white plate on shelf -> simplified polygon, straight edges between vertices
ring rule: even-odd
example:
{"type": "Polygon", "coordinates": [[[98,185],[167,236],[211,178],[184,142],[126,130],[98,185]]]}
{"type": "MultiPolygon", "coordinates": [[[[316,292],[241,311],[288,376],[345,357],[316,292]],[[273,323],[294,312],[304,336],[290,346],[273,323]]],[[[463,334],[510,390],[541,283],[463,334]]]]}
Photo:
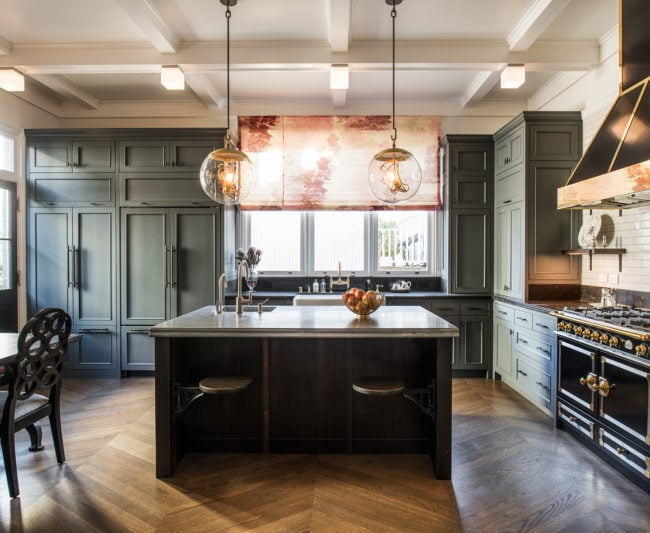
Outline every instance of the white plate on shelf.
{"type": "Polygon", "coordinates": [[[583,248],[592,248],[598,241],[598,236],[600,232],[602,224],[602,219],[600,215],[593,214],[588,216],[579,230],[578,239],[579,245],[583,248]]]}
{"type": "Polygon", "coordinates": [[[397,292],[401,293],[410,292],[411,289],[410,288],[404,289],[392,289],[392,288],[388,291],[393,292],[397,292]]]}

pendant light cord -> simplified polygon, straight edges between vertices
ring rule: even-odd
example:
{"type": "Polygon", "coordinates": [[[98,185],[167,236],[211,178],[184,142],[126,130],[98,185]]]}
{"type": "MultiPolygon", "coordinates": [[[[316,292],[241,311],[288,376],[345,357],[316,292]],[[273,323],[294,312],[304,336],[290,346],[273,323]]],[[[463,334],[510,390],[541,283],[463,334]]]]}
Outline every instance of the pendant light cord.
{"type": "Polygon", "coordinates": [[[397,133],[395,122],[395,61],[396,49],[395,38],[396,40],[395,31],[395,25],[396,17],[397,13],[394,4],[391,11],[392,23],[392,127],[393,131],[391,135],[392,144],[394,149],[396,145],[397,133]]]}
{"type": "Polygon", "coordinates": [[[227,78],[226,82],[227,98],[227,121],[226,142],[229,147],[231,145],[230,128],[230,22],[231,14],[230,7],[231,6],[227,5],[225,14],[227,25],[227,32],[226,30],[227,38],[226,54],[227,64],[227,78]]]}

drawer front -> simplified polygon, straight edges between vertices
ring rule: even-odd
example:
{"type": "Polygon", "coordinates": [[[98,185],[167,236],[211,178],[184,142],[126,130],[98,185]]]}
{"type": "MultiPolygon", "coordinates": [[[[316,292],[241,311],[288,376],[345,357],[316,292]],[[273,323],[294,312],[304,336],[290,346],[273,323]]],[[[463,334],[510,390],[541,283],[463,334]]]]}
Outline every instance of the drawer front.
{"type": "Polygon", "coordinates": [[[496,186],[496,207],[498,207],[512,203],[523,201],[524,195],[523,190],[524,180],[523,165],[520,165],[519,167],[505,175],[497,179],[496,186]]]}
{"type": "Polygon", "coordinates": [[[518,352],[517,355],[517,371],[516,378],[518,386],[525,391],[530,399],[545,406],[550,409],[551,389],[551,378],[550,374],[540,369],[529,359],[524,355],[518,352]]]}
{"type": "Polygon", "coordinates": [[[636,449],[614,435],[603,427],[599,428],[599,445],[607,452],[609,456],[622,463],[645,479],[650,479],[650,457],[636,449]]]}
{"type": "Polygon", "coordinates": [[[35,205],[68,205],[84,203],[92,205],[105,205],[114,204],[114,181],[112,176],[98,174],[79,177],[48,175],[38,175],[32,174],[30,178],[31,189],[30,194],[30,204],[35,205]]]}
{"type": "Polygon", "coordinates": [[[471,302],[460,302],[460,312],[461,316],[470,315],[489,315],[489,302],[485,301],[473,301],[471,302]]]}
{"type": "Polygon", "coordinates": [[[190,205],[210,205],[214,203],[204,192],[196,175],[182,177],[177,174],[172,174],[159,177],[155,174],[122,174],[120,177],[121,181],[120,204],[124,206],[157,205],[165,206],[190,205]]]}
{"type": "Polygon", "coordinates": [[[557,408],[557,417],[567,424],[569,424],[579,432],[588,438],[593,440],[595,437],[595,423],[591,421],[576,410],[564,403],[558,401],[557,408]]]}
{"type": "Polygon", "coordinates": [[[429,305],[430,310],[435,314],[440,316],[449,315],[460,315],[460,307],[459,302],[431,302],[429,305]]]}
{"type": "Polygon", "coordinates": [[[525,330],[517,329],[516,342],[518,348],[527,352],[536,361],[546,369],[550,371],[553,351],[553,338],[532,334],[525,330]]]}
{"type": "Polygon", "coordinates": [[[538,313],[533,313],[533,322],[532,326],[534,331],[544,334],[548,335],[552,335],[556,329],[557,322],[556,318],[549,315],[538,313]]]}
{"type": "Polygon", "coordinates": [[[526,311],[517,307],[515,310],[515,324],[520,327],[526,328],[532,330],[533,318],[532,312],[526,311]]]}
{"type": "Polygon", "coordinates": [[[499,301],[494,301],[494,317],[512,323],[514,322],[514,308],[499,301]]]}

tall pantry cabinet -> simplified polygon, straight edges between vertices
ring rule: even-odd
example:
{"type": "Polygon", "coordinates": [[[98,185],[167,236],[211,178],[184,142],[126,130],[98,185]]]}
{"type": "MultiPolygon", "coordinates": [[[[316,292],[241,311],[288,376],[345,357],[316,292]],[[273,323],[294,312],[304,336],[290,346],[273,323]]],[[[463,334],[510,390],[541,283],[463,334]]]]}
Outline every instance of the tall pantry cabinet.
{"type": "Polygon", "coordinates": [[[224,130],[33,130],[27,132],[29,214],[28,219],[28,311],[30,315],[45,306],[62,307],[73,319],[73,331],[81,334],[81,341],[70,346],[65,374],[73,376],[118,377],[122,372],[154,369],[154,345],[147,331],[151,325],[198,307],[213,304],[216,279],[223,270],[224,252],[224,212],[202,193],[197,172],[206,154],[222,143],[224,130]]]}
{"type": "Polygon", "coordinates": [[[574,112],[524,112],[498,131],[494,136],[495,154],[494,294],[493,345],[493,372],[550,416],[553,412],[556,351],[554,335],[556,319],[529,306],[524,302],[553,299],[557,289],[578,285],[580,281],[580,263],[577,257],[563,254],[562,250],[575,248],[580,221],[580,212],[572,210],[557,211],[557,189],[565,184],[579,159],[582,145],[581,114],[574,112]]]}

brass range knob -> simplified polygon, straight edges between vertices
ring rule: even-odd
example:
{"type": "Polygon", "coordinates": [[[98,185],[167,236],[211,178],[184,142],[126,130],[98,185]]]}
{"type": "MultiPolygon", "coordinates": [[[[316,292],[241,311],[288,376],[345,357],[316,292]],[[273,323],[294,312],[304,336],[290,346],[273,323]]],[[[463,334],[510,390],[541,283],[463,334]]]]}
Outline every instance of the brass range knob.
{"type": "Polygon", "coordinates": [[[590,338],[591,334],[591,330],[589,328],[585,328],[582,332],[583,339],[584,338],[590,338]]]}
{"type": "Polygon", "coordinates": [[[615,384],[610,384],[607,378],[599,377],[598,384],[595,389],[601,396],[606,397],[610,394],[611,391],[615,389],[615,384]]]}
{"type": "Polygon", "coordinates": [[[612,336],[609,341],[609,346],[612,347],[617,348],[619,345],[619,341],[618,337],[614,336],[612,336]]]}
{"type": "Polygon", "coordinates": [[[609,340],[609,336],[605,333],[602,333],[599,338],[600,343],[604,344],[608,344],[609,340]]]}
{"type": "Polygon", "coordinates": [[[598,377],[595,373],[589,372],[586,377],[580,378],[579,382],[581,385],[585,385],[591,390],[595,392],[598,391],[599,386],[598,385],[598,377]]]}
{"type": "Polygon", "coordinates": [[[591,340],[595,342],[597,342],[600,338],[600,334],[599,332],[594,330],[591,334],[591,340]]]}
{"type": "Polygon", "coordinates": [[[573,329],[574,334],[577,335],[581,335],[583,331],[582,327],[578,326],[574,326],[573,329]]]}
{"type": "Polygon", "coordinates": [[[557,325],[557,329],[560,331],[566,331],[566,329],[568,325],[566,322],[562,321],[560,321],[557,325]]]}
{"type": "Polygon", "coordinates": [[[647,345],[645,344],[640,344],[636,346],[635,351],[637,356],[645,356],[647,353],[647,345]]]}

